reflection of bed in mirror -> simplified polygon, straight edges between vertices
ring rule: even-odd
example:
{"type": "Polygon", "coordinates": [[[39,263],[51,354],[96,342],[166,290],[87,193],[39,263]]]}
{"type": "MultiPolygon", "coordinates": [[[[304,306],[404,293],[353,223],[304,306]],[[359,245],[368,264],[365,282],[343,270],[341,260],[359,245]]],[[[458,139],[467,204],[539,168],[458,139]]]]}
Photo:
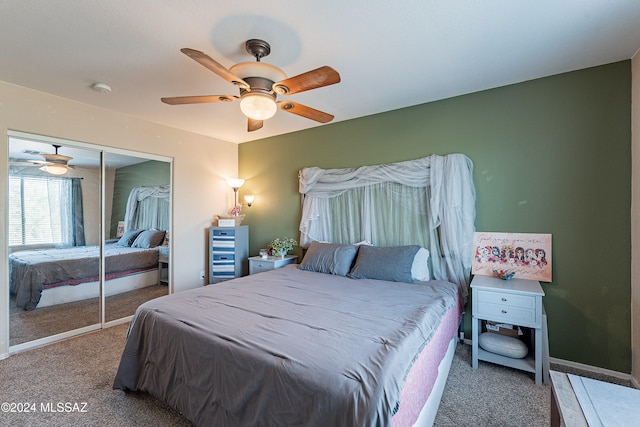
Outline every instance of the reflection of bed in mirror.
{"type": "MultiPolygon", "coordinates": [[[[96,297],[99,295],[99,283],[98,279],[100,246],[78,246],[69,248],[53,249],[40,249],[15,252],[9,256],[10,280],[10,293],[15,298],[17,306],[26,310],[96,297]]],[[[115,243],[105,245],[105,295],[109,296],[148,286],[157,284],[158,255],[160,250],[168,250],[168,247],[158,247],[144,248],[123,246],[115,243]]]]}
{"type": "MultiPolygon", "coordinates": [[[[135,187],[130,191],[126,205],[124,234],[114,243],[104,244],[105,272],[105,296],[110,296],[158,284],[158,260],[160,251],[165,251],[168,257],[168,237],[169,217],[170,186],[156,186],[152,187],[135,187]]],[[[16,306],[26,310],[94,298],[100,296],[100,246],[88,246],[80,245],[60,248],[35,249],[13,252],[9,258],[10,280],[10,292],[15,301],[16,306]]]]}

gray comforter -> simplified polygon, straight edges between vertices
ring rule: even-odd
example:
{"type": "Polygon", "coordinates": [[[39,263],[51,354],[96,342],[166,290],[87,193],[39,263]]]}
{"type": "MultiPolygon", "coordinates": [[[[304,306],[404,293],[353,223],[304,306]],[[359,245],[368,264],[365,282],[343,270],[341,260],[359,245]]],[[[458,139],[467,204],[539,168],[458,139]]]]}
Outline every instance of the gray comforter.
{"type": "Polygon", "coordinates": [[[457,304],[457,286],[447,282],[434,281],[419,285],[373,280],[360,280],[299,270],[294,264],[284,268],[245,277],[152,300],[140,306],[133,319],[114,383],[115,389],[145,391],[174,407],[197,426],[245,426],[268,425],[323,426],[388,426],[398,405],[403,381],[414,359],[433,334],[447,310],[457,304]]]}
{"type": "MultiPolygon", "coordinates": [[[[78,246],[69,248],[53,249],[45,249],[22,251],[11,254],[9,258],[10,280],[10,293],[16,296],[16,302],[17,306],[26,310],[31,310],[35,308],[40,300],[43,289],[57,285],[75,285],[86,282],[98,280],[100,246],[78,246]]],[[[119,246],[115,244],[105,245],[105,269],[108,274],[147,268],[158,265],[158,248],[144,249],[119,246]]]]}

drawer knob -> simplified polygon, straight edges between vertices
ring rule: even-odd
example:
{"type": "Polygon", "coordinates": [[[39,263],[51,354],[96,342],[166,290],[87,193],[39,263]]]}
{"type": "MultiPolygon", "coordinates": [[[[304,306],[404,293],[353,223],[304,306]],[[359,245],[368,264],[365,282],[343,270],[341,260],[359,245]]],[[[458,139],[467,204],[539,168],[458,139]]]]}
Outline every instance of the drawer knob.
{"type": "Polygon", "coordinates": [[[508,301],[507,300],[507,299],[503,297],[500,299],[504,302],[508,301]]]}
{"type": "Polygon", "coordinates": [[[503,314],[507,314],[507,311],[503,309],[502,312],[503,314]]]}

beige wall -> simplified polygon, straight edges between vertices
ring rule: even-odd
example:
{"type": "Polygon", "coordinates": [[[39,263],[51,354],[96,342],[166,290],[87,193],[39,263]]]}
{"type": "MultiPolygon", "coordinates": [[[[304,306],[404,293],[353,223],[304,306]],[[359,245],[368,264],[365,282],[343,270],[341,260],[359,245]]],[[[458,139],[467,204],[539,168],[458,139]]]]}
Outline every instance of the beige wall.
{"type": "Polygon", "coordinates": [[[632,363],[632,376],[636,384],[640,384],[640,51],[638,51],[632,59],[632,192],[631,231],[632,248],[631,303],[631,335],[632,363]]]}
{"type": "Polygon", "coordinates": [[[7,130],[13,130],[61,138],[103,146],[154,154],[173,158],[173,195],[172,264],[173,280],[175,292],[203,285],[203,281],[199,279],[201,271],[206,271],[206,231],[215,213],[225,213],[233,200],[233,193],[226,184],[225,178],[237,176],[238,148],[235,144],[181,131],[28,89],[0,82],[0,191],[0,259],[2,263],[0,278],[0,357],[8,352],[8,303],[6,223],[7,178],[7,130]]]}

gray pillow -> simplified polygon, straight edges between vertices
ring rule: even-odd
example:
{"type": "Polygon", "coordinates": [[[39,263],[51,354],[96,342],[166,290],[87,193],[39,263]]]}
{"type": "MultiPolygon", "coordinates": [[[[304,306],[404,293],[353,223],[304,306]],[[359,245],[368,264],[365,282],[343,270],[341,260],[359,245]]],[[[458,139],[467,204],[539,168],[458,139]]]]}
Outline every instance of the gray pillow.
{"type": "Polygon", "coordinates": [[[417,245],[410,245],[406,246],[388,247],[361,246],[354,265],[348,276],[355,279],[374,279],[400,282],[413,283],[411,271],[414,259],[416,254],[421,247],[417,245]]]}
{"type": "Polygon", "coordinates": [[[141,232],[135,240],[131,247],[136,248],[153,248],[161,244],[164,238],[165,231],[159,230],[155,230],[152,229],[141,232]]]}
{"type": "Polygon", "coordinates": [[[133,230],[127,230],[121,237],[116,244],[120,246],[129,247],[132,245],[138,236],[143,230],[135,230],[131,229],[133,230]]]}
{"type": "Polygon", "coordinates": [[[358,246],[345,244],[339,244],[312,242],[307,251],[299,267],[302,270],[311,271],[342,276],[346,276],[349,272],[354,259],[358,250],[358,246]]]}

